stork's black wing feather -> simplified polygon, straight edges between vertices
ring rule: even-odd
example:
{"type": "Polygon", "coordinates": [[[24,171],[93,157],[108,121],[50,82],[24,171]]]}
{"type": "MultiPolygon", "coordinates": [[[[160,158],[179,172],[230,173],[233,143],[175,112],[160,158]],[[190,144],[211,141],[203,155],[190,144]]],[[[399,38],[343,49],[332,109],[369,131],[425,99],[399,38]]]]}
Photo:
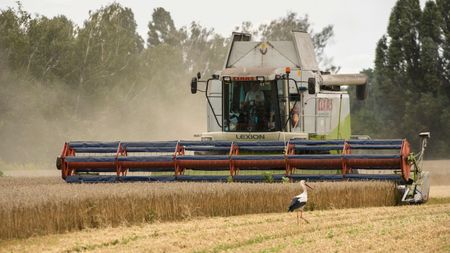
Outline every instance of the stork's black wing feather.
{"type": "Polygon", "coordinates": [[[288,212],[292,212],[296,209],[303,207],[306,203],[307,202],[300,202],[300,199],[298,198],[293,198],[288,210],[288,212]]]}
{"type": "Polygon", "coordinates": [[[291,212],[298,208],[300,203],[299,200],[299,198],[293,198],[289,207],[288,212],[291,212]]]}

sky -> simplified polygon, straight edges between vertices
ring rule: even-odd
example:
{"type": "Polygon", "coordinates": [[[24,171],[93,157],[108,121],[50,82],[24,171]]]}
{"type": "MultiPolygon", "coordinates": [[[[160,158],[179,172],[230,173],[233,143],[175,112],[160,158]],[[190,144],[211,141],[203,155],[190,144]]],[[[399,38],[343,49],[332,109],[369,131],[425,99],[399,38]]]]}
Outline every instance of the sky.
{"type": "MultiPolygon", "coordinates": [[[[307,0],[248,1],[238,0],[215,1],[211,0],[154,0],[150,1],[144,0],[118,0],[122,5],[132,9],[138,26],[138,31],[145,40],[148,26],[154,8],[162,7],[169,11],[177,27],[187,26],[193,21],[199,22],[202,26],[214,28],[216,32],[224,36],[230,36],[233,29],[244,21],[251,21],[256,28],[261,24],[285,16],[289,11],[296,12],[301,16],[308,14],[313,30],[319,31],[325,26],[330,24],[334,25],[334,31],[335,35],[326,48],[325,54],[333,59],[334,64],[341,67],[340,73],[357,73],[363,69],[373,67],[376,43],[386,31],[389,17],[391,10],[395,4],[396,0],[317,0],[313,1],[307,0]]],[[[62,13],[80,26],[89,15],[89,10],[95,10],[114,1],[94,0],[21,0],[25,10],[33,14],[39,14],[51,17],[62,13]]],[[[16,0],[0,0],[0,9],[15,5],[16,0]]],[[[422,7],[425,0],[421,0],[422,7]]]]}

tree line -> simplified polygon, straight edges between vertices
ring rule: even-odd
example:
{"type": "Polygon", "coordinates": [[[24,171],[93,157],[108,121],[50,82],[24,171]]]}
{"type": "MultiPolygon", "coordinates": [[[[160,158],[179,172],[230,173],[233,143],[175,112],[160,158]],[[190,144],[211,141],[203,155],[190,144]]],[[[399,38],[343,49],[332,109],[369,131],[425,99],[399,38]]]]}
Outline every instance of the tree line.
{"type": "Polygon", "coordinates": [[[370,76],[369,95],[367,101],[361,102],[354,100],[352,105],[354,130],[360,133],[370,133],[373,137],[388,138],[406,137],[414,144],[413,148],[417,149],[419,144],[418,133],[422,131],[431,131],[431,137],[427,156],[436,158],[447,157],[450,150],[450,26],[450,1],[446,0],[427,1],[423,9],[420,6],[419,0],[398,0],[392,10],[390,16],[386,34],[378,42],[376,48],[375,68],[363,71],[370,76]]]}

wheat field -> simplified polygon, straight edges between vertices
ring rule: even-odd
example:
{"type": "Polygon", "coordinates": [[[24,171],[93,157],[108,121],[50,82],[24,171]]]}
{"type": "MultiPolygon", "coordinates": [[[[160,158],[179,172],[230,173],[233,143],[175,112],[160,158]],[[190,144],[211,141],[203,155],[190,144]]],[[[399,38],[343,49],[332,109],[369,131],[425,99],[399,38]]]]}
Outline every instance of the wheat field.
{"type": "Polygon", "coordinates": [[[439,204],[431,202],[427,205],[413,206],[379,207],[347,209],[318,210],[305,212],[305,216],[310,223],[302,222],[296,223],[295,214],[285,213],[253,214],[240,216],[200,218],[171,222],[144,224],[129,227],[123,226],[115,228],[91,229],[64,234],[59,234],[12,240],[0,241],[0,252],[199,252],[356,252],[450,252],[450,199],[445,199],[439,204]]]}
{"type": "MultiPolygon", "coordinates": [[[[301,192],[299,183],[275,184],[215,183],[133,183],[111,184],[67,184],[56,178],[0,178],[0,239],[24,238],[36,235],[66,232],[91,228],[114,227],[156,222],[185,220],[197,217],[231,216],[258,213],[286,212],[292,197],[301,192]]],[[[311,183],[315,190],[310,190],[307,210],[317,210],[379,206],[391,206],[396,204],[395,185],[387,182],[336,182],[311,183]]]]}

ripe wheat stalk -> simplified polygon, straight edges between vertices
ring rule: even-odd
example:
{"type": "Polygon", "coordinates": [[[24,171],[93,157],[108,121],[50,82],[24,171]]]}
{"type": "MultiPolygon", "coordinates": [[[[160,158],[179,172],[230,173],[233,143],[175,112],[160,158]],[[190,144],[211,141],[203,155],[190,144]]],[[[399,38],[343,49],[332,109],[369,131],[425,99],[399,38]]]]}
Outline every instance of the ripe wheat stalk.
{"type": "MultiPolygon", "coordinates": [[[[146,222],[181,220],[196,217],[227,216],[256,213],[286,212],[291,198],[301,192],[299,183],[275,184],[260,183],[256,184],[232,183],[134,183],[112,184],[66,184],[59,179],[43,178],[0,178],[0,239],[23,238],[35,235],[64,232],[82,229],[135,224],[146,222]]],[[[306,210],[329,209],[396,205],[395,184],[387,182],[321,182],[311,184],[315,189],[309,191],[309,199],[306,210]]]]}

